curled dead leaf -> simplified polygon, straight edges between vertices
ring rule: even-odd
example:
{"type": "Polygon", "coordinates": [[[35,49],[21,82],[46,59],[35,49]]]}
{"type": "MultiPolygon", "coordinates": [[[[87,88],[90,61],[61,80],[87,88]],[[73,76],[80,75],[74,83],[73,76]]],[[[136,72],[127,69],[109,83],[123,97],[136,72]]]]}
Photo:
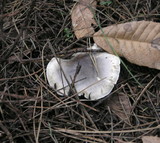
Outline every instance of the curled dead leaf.
{"type": "Polygon", "coordinates": [[[77,38],[78,39],[83,37],[90,36],[95,33],[93,26],[91,25],[96,25],[96,21],[94,19],[94,14],[96,6],[96,1],[94,0],[79,0],[79,1],[73,8],[71,16],[73,29],[77,38]]]}
{"type": "Polygon", "coordinates": [[[143,136],[142,139],[143,143],[160,143],[160,138],[156,136],[143,136]]]}
{"type": "Polygon", "coordinates": [[[140,22],[133,21],[135,22],[130,22],[106,27],[99,31],[94,34],[94,40],[96,44],[102,48],[110,53],[115,53],[112,51],[114,51],[120,56],[124,57],[129,61],[132,63],[142,66],[146,66],[152,68],[159,69],[160,71],[160,23],[153,22],[149,21],[138,21],[140,22]]]}
{"type": "Polygon", "coordinates": [[[124,94],[117,94],[119,95],[114,95],[114,96],[109,99],[111,100],[107,100],[107,106],[109,106],[112,112],[116,114],[118,117],[124,121],[129,124],[130,122],[129,118],[131,113],[132,108],[131,105],[130,101],[128,96],[124,94]]]}

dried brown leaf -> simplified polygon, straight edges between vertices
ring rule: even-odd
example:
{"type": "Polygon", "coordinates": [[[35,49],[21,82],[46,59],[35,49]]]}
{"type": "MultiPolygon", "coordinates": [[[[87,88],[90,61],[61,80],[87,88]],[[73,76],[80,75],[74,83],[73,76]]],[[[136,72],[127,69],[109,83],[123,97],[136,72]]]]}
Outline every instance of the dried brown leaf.
{"type": "Polygon", "coordinates": [[[103,35],[101,30],[95,33],[94,35],[94,39],[95,43],[110,53],[114,53],[113,48],[118,55],[126,58],[130,62],[138,65],[145,66],[152,68],[159,69],[160,71],[160,23],[153,22],[149,21],[141,21],[137,22],[136,21],[132,22],[127,23],[110,26],[102,29],[105,33],[103,35]]]}
{"type": "Polygon", "coordinates": [[[127,123],[129,124],[130,122],[129,118],[130,116],[131,110],[132,110],[130,101],[127,95],[123,94],[118,94],[120,95],[116,95],[112,97],[111,98],[111,99],[107,101],[107,104],[110,108],[112,112],[116,114],[119,118],[123,120],[127,123]]]}
{"type": "Polygon", "coordinates": [[[94,14],[96,6],[96,1],[94,0],[79,0],[79,1],[73,8],[71,16],[73,29],[77,38],[78,39],[83,37],[90,36],[95,32],[93,26],[91,25],[96,25],[96,21],[94,19],[94,14]]]}
{"type": "Polygon", "coordinates": [[[160,143],[160,138],[156,136],[143,136],[142,139],[143,143],[160,143]]]}

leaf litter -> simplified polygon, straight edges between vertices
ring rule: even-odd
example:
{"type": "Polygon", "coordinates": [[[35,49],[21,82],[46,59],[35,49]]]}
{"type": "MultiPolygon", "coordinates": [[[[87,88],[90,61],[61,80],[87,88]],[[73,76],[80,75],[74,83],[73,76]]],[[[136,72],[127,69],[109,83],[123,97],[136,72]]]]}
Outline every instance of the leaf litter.
{"type": "Polygon", "coordinates": [[[128,124],[130,124],[130,119],[132,108],[129,98],[127,95],[119,93],[120,94],[114,95],[108,100],[106,100],[107,106],[109,106],[109,107],[113,113],[119,117],[120,119],[128,124]]]}
{"type": "Polygon", "coordinates": [[[153,22],[149,21],[132,21],[134,22],[129,22],[121,24],[118,24],[106,27],[101,30],[100,30],[94,34],[94,42],[105,50],[110,53],[117,54],[120,56],[125,57],[129,62],[142,66],[146,66],[151,68],[160,69],[160,23],[153,22]]]}
{"type": "Polygon", "coordinates": [[[75,34],[78,40],[80,38],[92,36],[93,33],[95,33],[94,29],[94,25],[96,25],[96,21],[94,19],[96,4],[97,3],[96,0],[79,0],[75,5],[72,10],[71,16],[73,29],[75,34]]]}
{"type": "Polygon", "coordinates": [[[156,136],[143,136],[142,139],[143,143],[160,143],[160,138],[156,136]]]}
{"type": "MultiPolygon", "coordinates": [[[[65,31],[66,27],[70,30],[72,26],[70,16],[70,12],[75,3],[67,0],[50,2],[37,0],[35,4],[30,1],[18,1],[16,0],[12,2],[6,1],[0,2],[1,13],[6,14],[7,18],[0,17],[0,28],[2,35],[0,35],[1,40],[0,57],[0,82],[0,94],[1,100],[0,113],[0,138],[1,142],[27,142],[31,143],[38,142],[67,142],[98,142],[96,143],[105,142],[142,142],[141,138],[147,135],[154,136],[159,134],[159,116],[160,82],[158,76],[159,71],[138,66],[125,62],[135,76],[144,87],[139,86],[122,66],[120,79],[117,84],[110,97],[113,103],[112,94],[115,94],[118,98],[110,107],[111,111],[106,107],[106,99],[100,100],[95,102],[89,102],[83,98],[78,98],[76,94],[72,94],[68,97],[60,97],[53,89],[49,87],[46,81],[44,68],[53,56],[61,56],[58,51],[62,51],[64,55],[66,50],[77,51],[77,48],[86,48],[89,40],[84,38],[78,40],[74,37],[66,41],[65,31]],[[13,56],[28,50],[32,51],[26,56],[20,56],[21,60],[18,60],[13,56]],[[123,101],[119,100],[119,92],[124,94],[123,101]],[[136,103],[136,105],[130,116],[130,107],[136,103]],[[19,35],[15,35],[15,31],[19,31],[19,35]],[[115,108],[115,102],[119,108],[115,108]],[[51,45],[47,44],[50,39],[51,45]],[[153,78],[152,84],[149,84],[153,78]],[[116,111],[120,110],[121,114],[116,111]],[[24,28],[22,23],[26,25],[24,28]],[[13,62],[9,62],[13,58],[13,62]],[[5,53],[7,51],[7,57],[5,53]],[[126,118],[127,120],[121,119],[126,118]]],[[[153,1],[144,0],[140,1],[136,0],[131,2],[125,1],[113,1],[108,5],[98,5],[96,13],[103,27],[115,24],[124,23],[135,20],[143,20],[159,22],[159,16],[160,10],[157,4],[160,1],[153,1]]],[[[152,42],[157,48],[157,40],[152,42]]],[[[90,34],[86,36],[90,36],[94,33],[90,34]]]]}

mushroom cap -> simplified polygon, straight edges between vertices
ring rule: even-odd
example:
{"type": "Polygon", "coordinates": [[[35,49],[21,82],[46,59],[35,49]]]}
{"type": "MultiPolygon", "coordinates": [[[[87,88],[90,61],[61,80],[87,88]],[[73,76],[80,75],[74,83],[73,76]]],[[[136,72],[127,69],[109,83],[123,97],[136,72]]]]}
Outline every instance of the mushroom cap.
{"type": "Polygon", "coordinates": [[[102,53],[95,53],[91,54],[87,53],[79,53],[75,54],[73,58],[68,60],[64,59],[56,58],[55,57],[48,63],[46,71],[48,81],[50,86],[54,88],[56,83],[57,92],[61,95],[67,95],[70,89],[70,85],[69,87],[67,83],[72,84],[77,69],[77,65],[81,66],[80,70],[76,77],[74,84],[74,86],[79,95],[85,94],[84,95],[85,97],[91,100],[96,100],[102,98],[106,96],[110,93],[117,81],[119,77],[120,69],[120,61],[119,57],[104,52],[102,53]]]}

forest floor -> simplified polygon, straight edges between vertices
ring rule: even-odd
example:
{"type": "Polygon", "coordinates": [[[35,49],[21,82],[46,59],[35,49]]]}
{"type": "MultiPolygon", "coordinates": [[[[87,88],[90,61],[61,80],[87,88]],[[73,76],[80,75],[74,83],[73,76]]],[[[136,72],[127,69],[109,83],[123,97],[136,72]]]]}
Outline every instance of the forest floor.
{"type": "MultiPolygon", "coordinates": [[[[46,78],[46,67],[49,61],[60,51],[64,51],[74,49],[81,47],[85,48],[94,43],[92,37],[82,38],[77,40],[74,34],[71,18],[71,11],[76,2],[72,0],[11,0],[3,0],[0,4],[0,33],[0,50],[0,142],[3,143],[53,143],[75,143],[80,142],[93,143],[122,143],[129,142],[142,143],[142,136],[160,136],[160,75],[158,70],[148,68],[135,65],[123,59],[124,62],[133,75],[139,81],[140,86],[122,65],[121,70],[120,77],[112,92],[109,97],[95,101],[90,101],[84,98],[78,98],[74,95],[64,96],[59,96],[49,85],[46,78]]],[[[127,22],[145,20],[149,21],[160,22],[160,7],[159,0],[120,0],[102,0],[97,2],[96,15],[98,17],[102,27],[127,22]]],[[[64,55],[68,58],[72,55],[64,55]]],[[[94,28],[98,31],[98,26],[94,28]]]]}

